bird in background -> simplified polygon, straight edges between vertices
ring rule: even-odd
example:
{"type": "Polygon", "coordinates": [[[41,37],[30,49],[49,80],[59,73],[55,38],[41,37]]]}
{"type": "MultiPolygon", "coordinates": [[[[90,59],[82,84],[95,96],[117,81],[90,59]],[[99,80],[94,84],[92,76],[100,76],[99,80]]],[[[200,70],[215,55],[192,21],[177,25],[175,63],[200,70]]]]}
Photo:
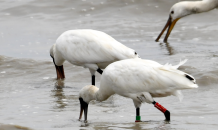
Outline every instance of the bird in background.
{"type": "Polygon", "coordinates": [[[200,1],[185,1],[179,2],[173,5],[170,10],[169,18],[165,26],[155,41],[158,42],[160,38],[164,32],[167,28],[168,26],[168,29],[164,39],[164,42],[167,42],[167,40],[176,23],[179,19],[192,14],[200,13],[209,11],[217,7],[218,7],[218,0],[204,0],[200,1]]]}
{"type": "Polygon", "coordinates": [[[193,76],[179,70],[177,68],[186,62],[186,59],[178,64],[179,65],[173,66],[170,64],[162,65],[154,61],[139,59],[129,59],[115,62],[106,67],[101,77],[100,86],[99,88],[93,85],[89,85],[82,88],[79,93],[80,107],[81,107],[79,119],[80,121],[84,110],[84,122],[87,122],[88,105],[90,101],[94,100],[101,101],[108,99],[111,95],[116,94],[132,99],[136,109],[136,118],[135,122],[141,122],[140,109],[141,104],[144,103],[152,104],[158,109],[163,112],[167,121],[170,121],[170,111],[165,108],[153,99],[153,97],[164,97],[172,95],[179,97],[180,101],[183,97],[183,96],[180,90],[187,89],[198,88],[196,81],[193,76]]]}
{"type": "Polygon", "coordinates": [[[89,69],[92,77],[92,85],[95,85],[95,73],[96,71],[101,74],[104,72],[100,69],[103,69],[111,63],[116,61],[121,60],[132,58],[139,58],[139,56],[133,49],[129,48],[117,41],[115,39],[103,32],[98,31],[89,29],[82,29],[80,30],[71,30],[67,31],[60,35],[56,41],[56,42],[50,49],[50,56],[52,57],[55,68],[56,66],[57,79],[64,79],[65,75],[64,71],[63,64],[65,60],[73,64],[78,66],[82,66],[89,69]]]}

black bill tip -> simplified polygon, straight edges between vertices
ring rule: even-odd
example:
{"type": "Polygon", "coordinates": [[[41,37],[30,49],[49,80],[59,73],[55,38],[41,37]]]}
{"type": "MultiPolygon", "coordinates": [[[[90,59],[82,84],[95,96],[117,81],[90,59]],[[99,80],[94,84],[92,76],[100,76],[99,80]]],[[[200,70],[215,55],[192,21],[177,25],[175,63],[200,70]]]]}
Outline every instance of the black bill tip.
{"type": "Polygon", "coordinates": [[[84,120],[85,118],[84,122],[87,123],[87,119],[88,107],[88,103],[87,103],[83,100],[84,99],[80,97],[79,99],[80,101],[80,107],[81,107],[79,120],[81,120],[83,112],[84,110],[84,120]]]}

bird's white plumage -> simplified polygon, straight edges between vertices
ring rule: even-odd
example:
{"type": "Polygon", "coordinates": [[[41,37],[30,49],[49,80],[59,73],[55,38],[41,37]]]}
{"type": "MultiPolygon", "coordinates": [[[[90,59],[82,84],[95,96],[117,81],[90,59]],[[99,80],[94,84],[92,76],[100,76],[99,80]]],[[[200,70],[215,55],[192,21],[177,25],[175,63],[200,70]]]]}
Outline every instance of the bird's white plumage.
{"type": "Polygon", "coordinates": [[[179,2],[175,4],[171,7],[170,12],[171,18],[172,16],[172,21],[178,18],[181,18],[188,15],[197,13],[206,12],[211,10],[217,7],[218,7],[218,0],[204,0],[200,1],[185,1],[179,2]],[[172,11],[175,13],[171,13],[172,11]]]}
{"type": "Polygon", "coordinates": [[[88,29],[83,29],[79,30],[71,30],[67,31],[60,35],[56,41],[56,43],[52,46],[50,50],[50,54],[53,59],[54,64],[55,64],[57,75],[57,79],[61,79],[65,78],[65,76],[63,66],[64,61],[66,60],[71,63],[78,66],[82,66],[85,68],[89,68],[89,70],[92,76],[92,84],[95,84],[95,72],[97,71],[101,74],[103,69],[111,63],[120,60],[132,58],[139,58],[138,54],[132,49],[129,48],[120,43],[105,33],[99,31],[88,29]]]}
{"type": "Polygon", "coordinates": [[[195,88],[198,86],[185,77],[185,73],[174,68],[174,66],[168,65],[164,66],[156,62],[148,60],[137,59],[135,60],[126,60],[119,62],[114,63],[108,66],[104,73],[102,78],[106,78],[108,80],[108,84],[112,84],[111,86],[116,93],[123,96],[127,96],[130,94],[136,94],[139,92],[148,92],[154,97],[159,97],[173,95],[179,90],[191,88],[195,88]]]}
{"type": "Polygon", "coordinates": [[[141,122],[140,111],[140,107],[142,103],[146,102],[150,104],[154,104],[154,106],[162,112],[163,112],[168,122],[170,119],[170,112],[165,108],[154,100],[153,97],[163,97],[173,95],[177,96],[181,98],[182,94],[180,90],[187,89],[196,88],[199,86],[195,83],[195,79],[190,75],[176,69],[181,65],[184,64],[186,60],[181,62],[177,65],[173,66],[170,64],[162,65],[154,61],[141,59],[130,59],[118,61],[113,63],[106,67],[102,76],[100,84],[100,88],[95,87],[97,86],[89,85],[84,87],[80,90],[79,94],[80,108],[81,106],[79,120],[81,119],[83,111],[85,116],[85,122],[87,122],[87,117],[88,105],[91,100],[103,101],[112,95],[115,94],[130,98],[132,99],[136,109],[136,122],[141,122]]]}
{"type": "Polygon", "coordinates": [[[138,56],[133,49],[131,49],[127,47],[120,43],[110,36],[102,32],[94,30],[84,29],[82,30],[72,30],[64,32],[63,34],[59,36],[53,49],[56,53],[54,57],[55,61],[58,64],[60,60],[60,64],[64,64],[61,61],[66,60],[73,64],[90,68],[96,70],[97,66],[104,69],[107,65],[115,61],[120,60],[131,58],[137,58],[138,56]]]}
{"type": "Polygon", "coordinates": [[[160,38],[166,29],[168,28],[168,30],[165,36],[164,41],[165,42],[167,42],[167,40],[177,21],[181,18],[192,14],[206,12],[215,8],[218,7],[218,0],[203,0],[201,1],[185,1],[179,2],[173,5],[170,10],[169,18],[166,24],[161,32],[158,36],[155,41],[159,41],[160,38]]]}
{"type": "MultiPolygon", "coordinates": [[[[144,100],[146,99],[150,99],[149,96],[154,97],[163,97],[173,95],[177,96],[181,96],[180,90],[187,89],[196,88],[199,86],[195,83],[195,79],[191,76],[194,80],[191,80],[186,77],[187,73],[177,70],[178,66],[173,66],[169,64],[165,65],[162,65],[154,61],[149,60],[137,59],[128,59],[126,60],[118,61],[111,64],[105,69],[101,79],[99,91],[97,87],[95,91],[90,91],[88,86],[80,91],[80,95],[84,100],[88,102],[95,99],[101,101],[106,100],[110,96],[115,93],[126,97],[132,98],[134,102],[136,101],[140,102],[141,101],[150,103],[154,100],[144,100]],[[90,92],[94,92],[88,99],[84,98],[84,94],[90,94],[90,92]]],[[[92,90],[94,90],[95,86],[91,86],[92,90]]],[[[183,61],[178,65],[182,65],[183,61]]]]}

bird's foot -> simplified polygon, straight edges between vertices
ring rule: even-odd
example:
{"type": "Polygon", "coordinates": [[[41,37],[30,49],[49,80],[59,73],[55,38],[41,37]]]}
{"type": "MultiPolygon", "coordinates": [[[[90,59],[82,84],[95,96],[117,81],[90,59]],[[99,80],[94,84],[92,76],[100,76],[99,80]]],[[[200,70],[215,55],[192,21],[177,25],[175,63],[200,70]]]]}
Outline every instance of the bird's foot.
{"type": "Polygon", "coordinates": [[[165,121],[170,121],[170,113],[167,109],[164,114],[166,118],[165,121]]]}
{"type": "Polygon", "coordinates": [[[136,116],[136,118],[135,122],[141,122],[141,116],[136,116]]]}

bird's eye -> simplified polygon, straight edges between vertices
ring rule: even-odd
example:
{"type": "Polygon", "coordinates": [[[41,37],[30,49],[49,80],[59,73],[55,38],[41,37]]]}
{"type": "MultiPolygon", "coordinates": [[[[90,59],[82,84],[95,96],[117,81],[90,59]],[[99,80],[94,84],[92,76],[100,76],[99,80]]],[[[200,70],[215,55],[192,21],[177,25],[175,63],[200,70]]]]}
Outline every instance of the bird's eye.
{"type": "Polygon", "coordinates": [[[171,14],[174,14],[174,11],[171,11],[171,14]]]}
{"type": "Polygon", "coordinates": [[[135,54],[136,55],[137,55],[136,51],[135,54]]]}

